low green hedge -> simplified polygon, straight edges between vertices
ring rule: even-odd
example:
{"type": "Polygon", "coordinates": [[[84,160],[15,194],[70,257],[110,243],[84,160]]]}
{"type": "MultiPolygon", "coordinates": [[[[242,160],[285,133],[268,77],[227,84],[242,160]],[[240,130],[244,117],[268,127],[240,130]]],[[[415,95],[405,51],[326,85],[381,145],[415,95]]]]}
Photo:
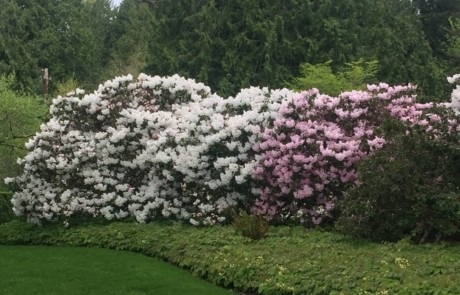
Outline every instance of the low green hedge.
{"type": "Polygon", "coordinates": [[[12,206],[11,202],[12,194],[11,192],[1,192],[0,190],[0,224],[5,223],[10,221],[14,218],[14,214],[12,210],[12,206]]]}
{"type": "Polygon", "coordinates": [[[266,238],[257,241],[237,235],[233,228],[216,226],[207,228],[199,228],[183,225],[114,223],[106,225],[93,225],[65,228],[58,226],[39,227],[16,220],[9,223],[0,225],[0,244],[35,244],[98,247],[133,251],[160,258],[189,270],[194,274],[219,285],[247,292],[266,294],[460,294],[460,245],[450,244],[423,245],[419,246],[413,245],[406,241],[392,244],[377,244],[360,240],[351,239],[338,234],[316,230],[307,230],[297,227],[271,227],[266,238]]]}

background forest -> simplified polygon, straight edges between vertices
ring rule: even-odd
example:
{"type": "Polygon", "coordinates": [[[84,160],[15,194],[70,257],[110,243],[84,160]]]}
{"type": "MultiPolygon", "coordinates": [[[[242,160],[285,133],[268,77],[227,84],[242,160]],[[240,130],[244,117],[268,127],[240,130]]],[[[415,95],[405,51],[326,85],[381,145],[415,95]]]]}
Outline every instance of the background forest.
{"type": "Polygon", "coordinates": [[[433,99],[447,96],[451,90],[444,78],[460,71],[459,15],[460,2],[456,0],[339,0],[231,1],[209,0],[124,0],[119,7],[114,7],[110,0],[71,0],[19,1],[0,0],[0,75],[16,74],[15,89],[42,95],[41,69],[48,68],[51,78],[50,86],[53,92],[64,85],[93,89],[101,82],[118,75],[130,73],[136,76],[141,72],[157,75],[177,74],[203,82],[221,95],[234,95],[239,89],[253,85],[276,88],[283,87],[300,75],[303,64],[321,64],[327,62],[333,72],[337,72],[349,63],[359,61],[378,61],[378,66],[373,79],[391,84],[412,83],[419,85],[419,95],[433,99]]]}

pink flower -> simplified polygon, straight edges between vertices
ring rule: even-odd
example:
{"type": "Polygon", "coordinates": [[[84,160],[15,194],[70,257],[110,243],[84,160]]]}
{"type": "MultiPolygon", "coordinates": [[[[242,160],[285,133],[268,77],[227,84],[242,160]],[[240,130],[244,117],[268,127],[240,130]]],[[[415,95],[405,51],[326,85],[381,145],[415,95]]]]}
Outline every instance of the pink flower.
{"type": "Polygon", "coordinates": [[[282,133],[278,135],[277,134],[277,139],[278,141],[282,141],[286,139],[286,134],[282,133]]]}
{"type": "Polygon", "coordinates": [[[388,93],[380,93],[376,96],[379,96],[377,97],[383,100],[389,100],[391,97],[392,96],[388,93]]]}
{"type": "Polygon", "coordinates": [[[371,149],[377,149],[382,148],[386,141],[384,138],[379,137],[375,137],[373,140],[369,140],[367,141],[371,149]]]}
{"type": "Polygon", "coordinates": [[[389,87],[390,86],[386,83],[381,82],[379,85],[379,88],[382,89],[388,89],[389,87]]]}
{"type": "Polygon", "coordinates": [[[322,191],[324,188],[324,184],[320,183],[316,183],[318,184],[315,184],[315,188],[319,191],[322,191]]]}
{"type": "Polygon", "coordinates": [[[335,112],[335,114],[341,118],[346,118],[351,114],[347,111],[344,111],[344,110],[340,108],[341,109],[336,109],[335,112]]]}
{"type": "Polygon", "coordinates": [[[282,104],[279,109],[279,113],[282,115],[284,115],[289,114],[293,112],[293,109],[288,106],[289,105],[283,104],[282,104]]]}
{"type": "Polygon", "coordinates": [[[344,151],[340,153],[335,154],[335,158],[339,161],[343,161],[345,158],[349,157],[352,153],[352,151],[348,150],[346,151],[344,151]]]}
{"type": "Polygon", "coordinates": [[[260,149],[264,150],[268,149],[269,145],[267,141],[264,142],[259,145],[260,149]]]}
{"type": "Polygon", "coordinates": [[[296,124],[294,120],[290,119],[291,120],[286,120],[285,125],[289,128],[293,128],[295,125],[296,124]]]}
{"type": "Polygon", "coordinates": [[[293,156],[294,161],[298,163],[305,163],[307,162],[307,158],[302,154],[297,154],[293,156]]]}
{"type": "Polygon", "coordinates": [[[356,118],[362,115],[363,114],[364,114],[368,111],[367,107],[366,109],[356,109],[352,111],[350,115],[352,118],[356,118]]]}
{"type": "Polygon", "coordinates": [[[431,108],[433,107],[433,103],[431,102],[429,103],[422,103],[424,104],[417,103],[413,106],[415,106],[415,108],[420,109],[426,109],[431,108]]]}
{"type": "Polygon", "coordinates": [[[430,121],[435,122],[439,122],[441,121],[441,117],[439,115],[435,114],[432,114],[428,115],[428,116],[430,120],[430,121]]]}
{"type": "Polygon", "coordinates": [[[348,99],[353,102],[357,104],[363,102],[370,100],[372,97],[370,94],[370,93],[363,91],[351,91],[353,92],[348,92],[348,99]]]}
{"type": "Polygon", "coordinates": [[[367,85],[367,87],[368,91],[372,92],[374,91],[378,91],[379,89],[379,87],[377,85],[373,84],[371,85],[367,85]]]}
{"type": "Polygon", "coordinates": [[[333,157],[335,154],[336,153],[332,150],[328,148],[324,148],[323,146],[320,146],[320,150],[321,154],[322,155],[326,157],[329,156],[329,157],[333,157]]]}
{"type": "Polygon", "coordinates": [[[257,166],[253,171],[254,174],[257,175],[262,175],[264,173],[264,169],[260,166],[257,166]]]}
{"type": "Polygon", "coordinates": [[[295,193],[295,197],[298,199],[302,199],[308,197],[310,197],[313,193],[313,189],[308,185],[304,185],[302,188],[302,189],[296,191],[295,193]]]}
{"type": "Polygon", "coordinates": [[[419,124],[417,125],[426,126],[428,125],[428,121],[425,119],[421,120],[417,123],[419,124]]]}

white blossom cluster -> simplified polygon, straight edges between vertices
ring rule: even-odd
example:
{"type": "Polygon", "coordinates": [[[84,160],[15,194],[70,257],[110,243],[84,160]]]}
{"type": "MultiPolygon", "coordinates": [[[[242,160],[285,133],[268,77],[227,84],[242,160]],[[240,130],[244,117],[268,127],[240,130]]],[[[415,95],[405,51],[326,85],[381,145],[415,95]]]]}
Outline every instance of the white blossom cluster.
{"type": "Polygon", "coordinates": [[[458,115],[460,114],[460,74],[456,74],[456,75],[447,78],[448,82],[452,84],[457,84],[455,89],[452,92],[451,97],[451,101],[450,105],[454,112],[458,115]]]}
{"type": "Polygon", "coordinates": [[[18,178],[5,180],[18,188],[12,199],[15,213],[35,223],[60,220],[65,222],[74,214],[101,216],[109,220],[133,217],[139,222],[147,222],[156,218],[164,218],[187,221],[195,225],[202,224],[207,225],[225,221],[226,208],[241,205],[250,200],[254,187],[251,173],[258,159],[251,147],[278,116],[281,103],[290,99],[294,93],[288,90],[273,90],[254,88],[244,89],[236,96],[225,99],[213,93],[203,84],[177,76],[167,77],[151,77],[142,73],[135,82],[132,76],[119,77],[100,85],[98,90],[90,95],[79,89],[65,96],[54,99],[51,109],[52,117],[26,145],[30,152],[25,158],[18,160],[24,167],[24,173],[18,178]]]}

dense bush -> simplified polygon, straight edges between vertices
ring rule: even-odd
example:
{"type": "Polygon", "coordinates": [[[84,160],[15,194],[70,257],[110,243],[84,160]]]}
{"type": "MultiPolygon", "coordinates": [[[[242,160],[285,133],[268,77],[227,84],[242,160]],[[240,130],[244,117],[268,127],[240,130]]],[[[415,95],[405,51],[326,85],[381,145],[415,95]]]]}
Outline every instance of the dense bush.
{"type": "Polygon", "coordinates": [[[213,93],[205,85],[176,76],[166,77],[152,77],[141,74],[136,82],[131,75],[108,81],[92,94],[85,95],[81,89],[54,100],[51,109],[52,117],[26,145],[31,151],[21,162],[24,166],[24,172],[20,177],[7,179],[17,190],[13,198],[14,212],[35,223],[60,220],[67,224],[72,216],[101,216],[109,220],[131,218],[141,222],[162,218],[188,221],[195,225],[225,222],[229,208],[251,207],[255,213],[264,215],[270,220],[281,222],[289,220],[318,224],[332,217],[336,201],[348,187],[353,186],[358,180],[356,164],[386,144],[385,134],[379,134],[375,129],[391,117],[404,122],[406,132],[417,126],[427,131],[432,141],[455,130],[457,122],[442,104],[439,108],[432,104],[416,104],[413,86],[368,85],[368,90],[345,92],[336,97],[320,94],[316,88],[299,94],[286,90],[272,90],[256,88],[243,89],[237,96],[225,99],[213,93]]]}
{"type": "Polygon", "coordinates": [[[182,225],[115,223],[105,226],[91,226],[64,228],[58,225],[38,227],[34,225],[17,222],[0,225],[0,244],[36,244],[99,247],[133,251],[160,258],[189,270],[194,274],[222,286],[236,288],[246,294],[282,295],[287,294],[381,294],[437,294],[441,295],[460,294],[459,280],[460,254],[459,245],[430,245],[414,246],[404,241],[394,244],[378,244],[357,240],[351,240],[338,234],[324,232],[317,230],[306,230],[300,227],[271,227],[268,236],[264,239],[255,241],[235,233],[233,228],[228,226],[217,226],[202,228],[182,225]]]}
{"type": "Polygon", "coordinates": [[[417,104],[413,85],[390,87],[382,82],[380,85],[368,85],[368,91],[359,91],[345,92],[336,97],[321,94],[315,89],[298,94],[280,108],[280,117],[274,121],[274,128],[266,128],[261,143],[256,143],[254,149],[261,152],[261,160],[253,172],[261,181],[261,188],[253,210],[257,213],[267,215],[270,219],[283,222],[294,219],[304,223],[318,224],[332,217],[336,202],[347,188],[356,184],[358,180],[356,168],[357,163],[385,145],[386,141],[384,134],[379,133],[375,129],[392,117],[404,123],[403,130],[409,132],[414,128],[420,128],[429,133],[432,140],[446,133],[456,132],[457,121],[452,116],[451,112],[443,105],[436,107],[433,103],[417,104]]]}
{"type": "Polygon", "coordinates": [[[258,240],[263,238],[267,236],[268,230],[268,222],[263,216],[259,215],[249,214],[241,209],[239,213],[235,213],[233,217],[232,226],[235,228],[236,232],[241,234],[245,237],[252,238],[250,239],[258,240]]]}
{"type": "MultiPolygon", "coordinates": [[[[341,216],[335,226],[344,233],[370,238],[377,241],[388,240],[397,240],[409,234],[420,243],[430,240],[438,240],[442,237],[459,233],[460,217],[460,144],[457,123],[447,109],[441,108],[430,110],[434,113],[428,116],[429,120],[438,122],[438,132],[414,126],[410,129],[394,120],[387,121],[380,129],[387,140],[387,146],[359,165],[360,185],[347,191],[341,205],[341,216]]],[[[452,99],[449,105],[455,113],[459,114],[460,85],[452,93],[452,99]]],[[[459,75],[447,78],[450,83],[458,82],[459,75]]],[[[424,126],[432,125],[425,121],[424,126]]]]}
{"type": "Polygon", "coordinates": [[[52,119],[41,127],[41,132],[28,142],[27,146],[31,151],[22,161],[25,173],[16,179],[6,179],[10,183],[20,186],[13,199],[15,214],[24,215],[32,222],[63,220],[67,222],[68,217],[78,214],[104,217],[110,220],[134,216],[140,223],[156,218],[184,219],[194,224],[211,224],[224,221],[226,208],[240,206],[251,193],[251,172],[257,160],[252,146],[260,135],[260,130],[269,125],[277,117],[279,105],[293,94],[287,90],[270,91],[266,89],[254,88],[242,90],[237,96],[225,99],[212,93],[208,87],[176,76],[163,78],[140,75],[138,81],[132,82],[132,76],[121,77],[101,85],[96,92],[86,95],[79,89],[65,97],[56,98],[51,107],[52,119]]]}
{"type": "Polygon", "coordinates": [[[367,238],[377,241],[396,241],[410,234],[421,243],[457,233],[460,222],[460,194],[458,190],[460,183],[460,151],[458,143],[458,136],[445,137],[442,144],[430,138],[430,134],[415,128],[410,133],[400,132],[406,129],[395,122],[387,122],[386,126],[394,125],[385,132],[393,132],[392,136],[386,136],[388,143],[384,148],[360,163],[358,170],[361,184],[347,191],[344,198],[340,204],[341,215],[336,224],[337,228],[344,233],[367,238]]]}

